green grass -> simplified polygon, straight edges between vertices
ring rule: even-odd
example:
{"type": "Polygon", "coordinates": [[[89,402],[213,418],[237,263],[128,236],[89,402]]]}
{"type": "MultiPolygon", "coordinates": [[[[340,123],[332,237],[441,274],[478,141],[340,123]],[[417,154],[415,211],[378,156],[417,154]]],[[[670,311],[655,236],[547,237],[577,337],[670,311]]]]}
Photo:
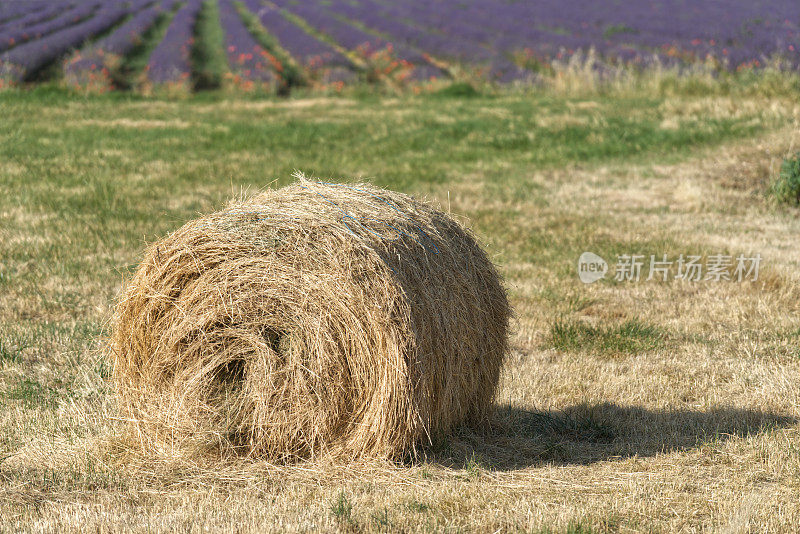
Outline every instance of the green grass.
{"type": "Polygon", "coordinates": [[[464,468],[468,476],[476,478],[480,477],[484,471],[487,471],[491,467],[486,465],[486,461],[477,453],[473,452],[465,461],[464,468]]]}
{"type": "Polygon", "coordinates": [[[390,530],[392,525],[391,520],[388,509],[384,507],[381,509],[372,513],[371,518],[375,527],[380,531],[385,531],[390,530]]]}
{"type": "Polygon", "coordinates": [[[415,499],[408,502],[406,506],[411,511],[420,514],[428,514],[431,510],[431,506],[425,503],[419,501],[415,499]]]}
{"type": "Polygon", "coordinates": [[[194,90],[204,90],[217,89],[221,87],[224,76],[228,69],[224,46],[224,37],[219,18],[219,9],[217,0],[206,0],[203,4],[196,21],[195,30],[195,43],[192,50],[193,76],[194,90]]]}
{"type": "Polygon", "coordinates": [[[610,25],[606,27],[603,33],[603,37],[606,39],[610,39],[618,35],[625,34],[630,34],[632,35],[640,33],[636,29],[623,24],[617,24],[613,25],[610,25]]]}
{"type": "Polygon", "coordinates": [[[431,94],[432,97],[449,98],[460,98],[458,99],[471,98],[481,96],[479,91],[471,84],[466,82],[454,82],[443,88],[437,90],[431,94]]]}
{"type": "Polygon", "coordinates": [[[57,399],[57,394],[55,390],[43,385],[36,381],[28,378],[20,378],[2,395],[8,401],[15,401],[23,403],[26,407],[45,406],[54,406],[57,399]]]}
{"type": "Polygon", "coordinates": [[[357,530],[357,523],[352,514],[353,510],[353,505],[347,496],[344,491],[340,491],[337,496],[335,501],[330,506],[330,512],[337,522],[344,528],[352,530],[357,530]]]}
{"type": "Polygon", "coordinates": [[[571,521],[566,528],[562,529],[558,529],[546,528],[540,531],[541,534],[592,534],[596,531],[589,526],[584,525],[580,522],[571,521]]]}
{"type": "MultiPolygon", "coordinates": [[[[241,100],[229,105],[216,92],[176,102],[116,93],[85,99],[43,86],[33,92],[11,91],[0,93],[4,119],[0,127],[0,159],[19,172],[0,172],[0,184],[7,193],[3,205],[22,207],[21,216],[31,220],[25,227],[47,238],[30,241],[16,239],[19,225],[11,220],[2,225],[3,276],[15,281],[4,285],[13,294],[35,295],[34,313],[79,318],[85,311],[80,292],[67,283],[77,278],[99,284],[107,295],[122,270],[134,265],[144,239],[151,240],[244,189],[255,190],[272,182],[285,185],[296,168],[326,180],[366,179],[398,190],[430,191],[445,184],[460,184],[480,175],[488,196],[508,203],[506,209],[479,208],[470,213],[479,231],[485,236],[506,235],[510,252],[520,259],[551,262],[565,273],[574,271],[571,262],[592,242],[593,214],[567,215],[558,225],[531,229],[530,220],[519,220],[515,202],[547,204],[542,187],[520,178],[535,170],[608,165],[679,161],[700,148],[754,135],[782,124],[781,120],[750,115],[704,120],[686,120],[681,130],[662,129],[661,99],[638,96],[598,98],[594,107],[580,107],[582,99],[524,95],[480,96],[464,99],[433,96],[387,100],[373,98],[332,101],[332,107],[295,107],[292,100],[274,100],[262,109],[258,101],[241,100]],[[19,267],[30,257],[38,258],[40,268],[26,272],[19,267]],[[46,280],[63,280],[64,288],[41,283],[46,280]]],[[[661,252],[657,243],[642,252],[661,252]]],[[[607,246],[594,251],[604,255],[607,246]]],[[[611,247],[622,254],[625,247],[611,247]]]]}
{"type": "Polygon", "coordinates": [[[780,202],[796,206],[800,204],[800,151],[792,157],[786,158],[782,163],[779,174],[771,185],[770,192],[774,198],[780,202]]]}
{"type": "Polygon", "coordinates": [[[4,339],[0,339],[0,364],[14,364],[19,362],[21,358],[20,355],[26,346],[24,345],[18,346],[4,339]]]}
{"type": "MultiPolygon", "coordinates": [[[[0,93],[0,105],[6,110],[0,133],[0,157],[25,169],[19,176],[0,176],[0,181],[26,209],[54,215],[76,242],[118,242],[171,227],[175,220],[152,226],[154,211],[183,219],[230,194],[218,186],[231,182],[243,187],[261,187],[275,178],[284,184],[295,168],[331,180],[361,176],[403,190],[456,180],[486,170],[489,162],[502,159],[504,167],[496,174],[499,181],[511,169],[537,169],[576,165],[597,165],[616,161],[647,162],[657,155],[661,161],[675,160],[704,145],[755,135],[770,125],[756,117],[745,116],[701,121],[689,121],[679,130],[662,129],[658,98],[602,98],[598,109],[570,109],[570,99],[522,96],[502,97],[474,97],[467,100],[424,97],[387,103],[379,100],[347,101],[348,106],[321,116],[312,110],[295,110],[290,106],[273,108],[263,112],[209,105],[215,100],[196,99],[183,102],[161,102],[115,95],[90,100],[66,113],[71,97],[44,91],[44,102],[23,92],[0,93]],[[164,168],[143,189],[124,178],[142,173],[142,165],[162,161],[164,168]],[[168,209],[168,199],[177,189],[212,184],[196,193],[177,209],[168,209]],[[161,121],[163,128],[121,128],[101,123],[120,119],[161,121]],[[46,121],[29,121],[33,112],[67,123],[54,132],[46,121]],[[543,120],[546,116],[571,117],[571,124],[543,120]],[[51,186],[64,191],[52,196],[51,186]],[[34,184],[22,190],[16,184],[34,184]]],[[[511,180],[508,187],[525,187],[524,181],[511,180]]]]}
{"type": "Polygon", "coordinates": [[[665,347],[668,334],[660,327],[643,323],[635,319],[631,319],[619,324],[611,324],[594,326],[580,320],[558,319],[551,324],[548,344],[557,350],[570,352],[583,351],[606,355],[627,354],[635,354],[643,352],[656,350],[665,347]]]}

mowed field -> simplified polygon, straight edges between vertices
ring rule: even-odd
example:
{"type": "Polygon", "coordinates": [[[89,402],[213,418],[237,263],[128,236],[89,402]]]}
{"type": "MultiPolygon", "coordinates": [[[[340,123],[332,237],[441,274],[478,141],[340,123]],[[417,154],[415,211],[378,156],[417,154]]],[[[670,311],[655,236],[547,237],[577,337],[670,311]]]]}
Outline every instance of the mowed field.
{"type": "Polygon", "coordinates": [[[423,96],[235,99],[212,93],[179,100],[113,94],[83,97],[50,88],[0,93],[0,484],[0,531],[277,531],[792,532],[800,522],[800,256],[796,248],[800,227],[797,208],[775,204],[766,193],[782,159],[800,148],[800,107],[797,90],[756,85],[744,89],[699,87],[572,93],[555,91],[473,93],[462,88],[423,96]],[[425,449],[421,459],[406,463],[272,465],[258,460],[158,460],[139,450],[119,419],[109,378],[111,364],[100,350],[114,302],[147,243],[232,199],[289,183],[295,170],[333,182],[363,180],[428,199],[472,227],[503,275],[515,311],[510,354],[504,370],[492,428],[481,434],[465,429],[425,449]],[[762,255],[758,281],[602,280],[587,286],[577,278],[577,258],[589,250],[614,264],[618,255],[762,255]]]}

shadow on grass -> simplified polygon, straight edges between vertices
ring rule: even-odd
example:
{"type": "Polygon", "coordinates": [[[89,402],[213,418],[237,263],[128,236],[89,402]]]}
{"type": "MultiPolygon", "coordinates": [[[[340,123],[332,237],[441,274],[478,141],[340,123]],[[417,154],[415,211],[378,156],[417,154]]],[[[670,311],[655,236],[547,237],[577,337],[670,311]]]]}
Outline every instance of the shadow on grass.
{"type": "Polygon", "coordinates": [[[585,465],[600,461],[638,456],[643,457],[695,448],[710,444],[718,444],[734,437],[746,437],[798,424],[798,418],[759,411],[733,408],[720,408],[707,411],[672,410],[655,411],[636,407],[625,407],[607,403],[596,405],[577,405],[558,412],[532,411],[506,406],[497,408],[491,425],[481,432],[463,428],[444,441],[437,443],[425,453],[425,460],[454,468],[478,467],[495,470],[512,470],[543,464],[566,465],[585,465]]]}

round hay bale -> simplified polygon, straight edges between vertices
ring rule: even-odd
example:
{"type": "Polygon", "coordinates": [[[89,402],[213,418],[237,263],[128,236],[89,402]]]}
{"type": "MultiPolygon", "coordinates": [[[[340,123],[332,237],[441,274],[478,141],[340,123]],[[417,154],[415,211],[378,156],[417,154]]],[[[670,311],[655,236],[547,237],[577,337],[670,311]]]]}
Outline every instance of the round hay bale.
{"type": "Polygon", "coordinates": [[[271,190],[191,222],[150,246],[116,308],[109,345],[115,359],[113,376],[123,416],[132,422],[144,448],[169,453],[214,449],[281,460],[325,455],[396,458],[463,423],[481,423],[489,414],[506,350],[510,307],[495,268],[469,232],[445,214],[409,196],[364,185],[325,184],[302,179],[292,186],[271,190]]]}

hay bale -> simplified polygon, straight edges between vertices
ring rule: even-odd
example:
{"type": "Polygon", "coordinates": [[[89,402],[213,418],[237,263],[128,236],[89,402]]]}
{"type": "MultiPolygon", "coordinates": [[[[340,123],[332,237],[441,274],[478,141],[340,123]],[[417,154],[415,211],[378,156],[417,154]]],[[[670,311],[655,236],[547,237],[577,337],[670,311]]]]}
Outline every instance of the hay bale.
{"type": "Polygon", "coordinates": [[[362,185],[325,184],[302,179],[294,185],[262,194],[191,222],[149,247],[116,309],[110,345],[114,360],[114,379],[123,415],[132,422],[144,447],[168,453],[214,449],[281,460],[330,454],[351,457],[397,457],[462,423],[481,423],[489,414],[506,350],[510,307],[495,268],[470,234],[446,214],[406,195],[362,185]]]}

